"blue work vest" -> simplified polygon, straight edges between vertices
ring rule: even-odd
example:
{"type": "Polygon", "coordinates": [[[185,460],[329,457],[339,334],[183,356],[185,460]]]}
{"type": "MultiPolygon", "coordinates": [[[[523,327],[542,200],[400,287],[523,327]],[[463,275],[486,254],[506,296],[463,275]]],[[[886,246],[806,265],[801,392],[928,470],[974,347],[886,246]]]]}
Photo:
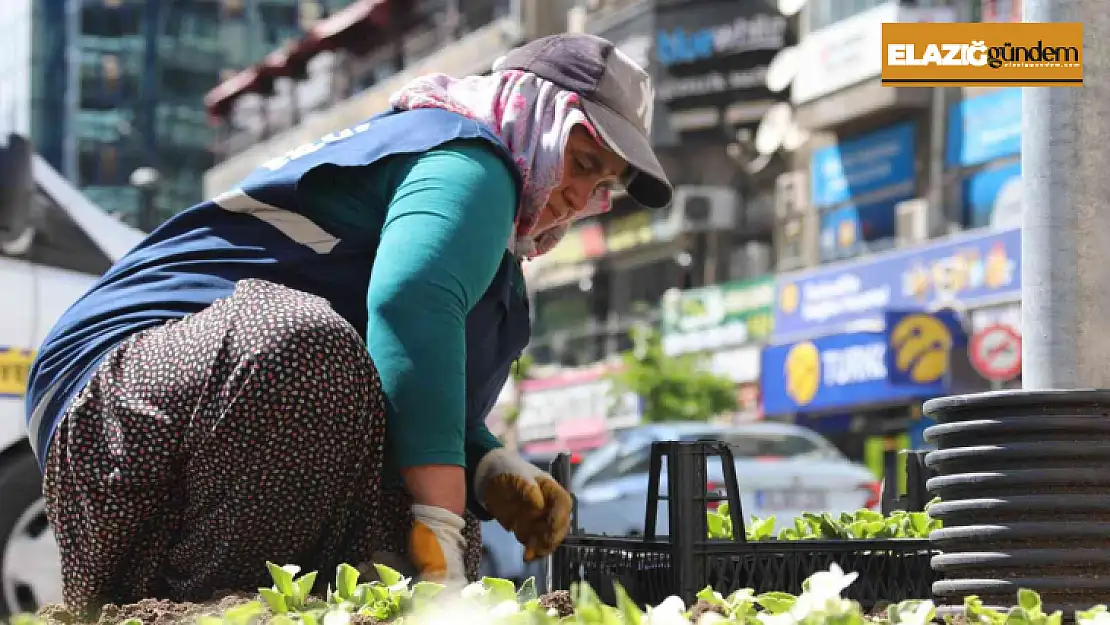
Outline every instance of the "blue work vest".
{"type": "MultiPolygon", "coordinates": [[[[423,152],[455,139],[486,139],[515,173],[518,194],[522,184],[508,149],[486,125],[438,108],[379,114],[356,126],[326,136],[262,164],[235,189],[186,210],[164,223],[118,262],[60,317],[42,345],[30,373],[27,403],[28,432],[40,466],[44,464],[50,441],[66,407],[110,350],[131,334],[203,310],[216,299],[230,297],[238,280],[258,278],[321,296],[365,338],[367,322],[366,295],[377,239],[343,238],[343,233],[329,232],[300,213],[295,190],[302,176],[320,165],[364,166],[394,154],[423,152]]],[[[514,363],[531,337],[528,304],[518,261],[507,250],[493,282],[467,317],[467,425],[483,422],[495,403],[514,363]]]]}

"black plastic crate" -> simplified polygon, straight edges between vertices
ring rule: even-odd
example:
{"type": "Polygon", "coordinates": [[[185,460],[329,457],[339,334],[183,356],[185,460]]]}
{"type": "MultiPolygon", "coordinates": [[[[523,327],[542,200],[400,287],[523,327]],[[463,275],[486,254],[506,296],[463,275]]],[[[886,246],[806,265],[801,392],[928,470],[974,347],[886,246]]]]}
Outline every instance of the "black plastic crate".
{"type": "MultiPolygon", "coordinates": [[[[732,452],[723,442],[658,442],[653,445],[644,536],[639,538],[590,535],[578,531],[576,525],[552,558],[550,578],[554,587],[567,589],[575,581],[587,581],[605,601],[613,601],[613,582],[620,583],[634,600],[642,605],[656,604],[675,593],[691,604],[697,592],[708,585],[725,595],[737,589],[749,587],[759,592],[780,591],[800,594],[802,582],[815,572],[826,570],[835,562],[846,572],[857,571],[860,576],[843,594],[868,610],[885,603],[914,598],[930,598],[934,574],[929,563],[933,553],[926,539],[764,541],[747,542],[732,452]],[[734,529],[739,528],[733,540],[709,540],[706,516],[708,502],[728,501],[734,529]],[[722,496],[706,492],[707,459],[719,456],[724,469],[726,494],[722,496]],[[663,539],[656,538],[655,524],[659,500],[667,498],[671,535],[663,539]],[[659,493],[663,457],[666,461],[668,492],[684,495],[664,498],[659,493]]],[[[565,476],[565,459],[552,468],[557,479],[565,476]]]]}

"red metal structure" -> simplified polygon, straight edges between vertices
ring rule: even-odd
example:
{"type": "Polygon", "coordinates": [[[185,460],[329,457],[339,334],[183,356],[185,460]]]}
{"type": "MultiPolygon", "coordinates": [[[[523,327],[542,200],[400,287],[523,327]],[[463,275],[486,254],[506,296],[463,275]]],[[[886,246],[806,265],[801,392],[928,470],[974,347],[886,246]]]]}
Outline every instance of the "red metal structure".
{"type": "Polygon", "coordinates": [[[219,119],[227,116],[235,100],[246,93],[271,93],[275,79],[284,77],[303,78],[308,61],[318,53],[329,50],[366,48],[372,46],[376,33],[387,27],[396,16],[392,15],[390,9],[396,10],[404,3],[393,0],[359,0],[317,24],[301,39],[269,54],[258,64],[242,71],[211,90],[204,99],[205,109],[211,117],[219,119]]]}

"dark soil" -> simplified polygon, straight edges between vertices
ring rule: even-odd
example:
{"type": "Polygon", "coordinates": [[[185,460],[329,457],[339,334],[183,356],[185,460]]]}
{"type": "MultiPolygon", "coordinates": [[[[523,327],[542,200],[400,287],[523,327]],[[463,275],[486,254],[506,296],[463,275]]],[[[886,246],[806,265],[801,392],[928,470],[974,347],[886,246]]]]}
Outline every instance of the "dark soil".
{"type": "Polygon", "coordinates": [[[197,617],[205,615],[220,616],[226,609],[257,599],[247,593],[236,593],[208,603],[174,602],[167,600],[145,599],[133,604],[120,605],[108,604],[103,607],[98,615],[89,616],[77,614],[60,605],[49,605],[39,609],[37,616],[47,625],[111,625],[131,619],[140,619],[144,625],[174,625],[194,622],[197,617]]]}
{"type": "Polygon", "coordinates": [[[715,605],[704,600],[700,600],[691,608],[690,619],[692,623],[697,623],[703,615],[710,612],[714,612],[722,616],[727,616],[727,613],[723,607],[715,605]]]}
{"type": "MultiPolygon", "coordinates": [[[[207,615],[220,616],[228,609],[259,598],[255,595],[244,593],[233,593],[208,603],[175,602],[157,599],[146,599],[133,604],[122,605],[109,604],[103,607],[99,615],[87,616],[78,615],[61,605],[48,605],[40,609],[37,615],[45,625],[114,625],[133,618],[141,620],[144,625],[181,625],[194,623],[197,617],[207,615]]],[[[573,602],[568,591],[556,591],[539,597],[543,608],[555,608],[560,617],[573,615],[573,602]]],[[[369,616],[356,614],[351,616],[351,625],[378,625],[377,620],[369,616]]],[[[269,622],[268,611],[263,614],[261,625],[269,622]]]]}
{"type": "Polygon", "coordinates": [[[539,599],[540,605],[546,609],[554,608],[560,617],[571,616],[574,612],[573,601],[569,592],[564,590],[560,590],[542,595],[539,599]]]}

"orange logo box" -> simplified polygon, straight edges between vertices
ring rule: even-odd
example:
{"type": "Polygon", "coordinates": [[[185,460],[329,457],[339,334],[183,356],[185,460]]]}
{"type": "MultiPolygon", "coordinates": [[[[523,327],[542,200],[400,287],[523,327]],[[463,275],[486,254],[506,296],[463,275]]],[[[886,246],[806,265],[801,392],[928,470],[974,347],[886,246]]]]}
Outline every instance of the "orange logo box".
{"type": "Polygon", "coordinates": [[[1055,86],[1078,87],[1083,85],[1083,28],[1081,23],[886,23],[882,24],[882,85],[894,87],[959,86],[1055,86]]]}

